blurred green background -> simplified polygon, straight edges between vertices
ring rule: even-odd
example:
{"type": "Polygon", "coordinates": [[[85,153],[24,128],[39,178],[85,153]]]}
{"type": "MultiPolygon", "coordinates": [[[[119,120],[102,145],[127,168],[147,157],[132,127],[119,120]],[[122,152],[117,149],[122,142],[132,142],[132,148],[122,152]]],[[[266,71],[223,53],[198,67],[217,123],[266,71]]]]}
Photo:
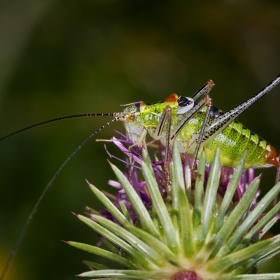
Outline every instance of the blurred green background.
{"type": "MultiPolygon", "coordinates": [[[[155,102],[163,99],[173,92],[189,97],[209,79],[213,79],[216,85],[211,94],[214,105],[226,111],[240,103],[262,88],[280,73],[280,0],[247,1],[235,0],[213,1],[158,1],[74,0],[64,1],[12,0],[0,2],[0,100],[1,136],[35,123],[62,116],[84,113],[121,111],[119,105],[141,100],[148,102],[155,102]]],[[[77,279],[74,275],[86,270],[79,260],[94,258],[85,252],[81,252],[62,243],[60,239],[95,243],[96,235],[72,215],[71,211],[83,214],[86,205],[102,209],[85,183],[85,178],[101,189],[107,189],[107,180],[115,178],[106,161],[108,157],[101,144],[91,140],[71,161],[58,177],[44,200],[29,229],[6,279],[77,279]]],[[[62,163],[83,140],[108,120],[100,117],[70,120],[35,128],[0,142],[0,271],[3,266],[33,206],[43,189],[62,163]]],[[[243,114],[240,120],[247,126],[270,142],[280,151],[280,127],[279,123],[280,97],[280,86],[243,114]]],[[[262,187],[268,189],[274,184],[275,169],[263,171],[262,187]]],[[[121,123],[104,129],[96,138],[110,138],[116,129],[124,131],[121,123]]],[[[110,153],[119,154],[112,144],[107,144],[110,153]]],[[[274,233],[279,232],[279,227],[274,229],[274,233]]]]}

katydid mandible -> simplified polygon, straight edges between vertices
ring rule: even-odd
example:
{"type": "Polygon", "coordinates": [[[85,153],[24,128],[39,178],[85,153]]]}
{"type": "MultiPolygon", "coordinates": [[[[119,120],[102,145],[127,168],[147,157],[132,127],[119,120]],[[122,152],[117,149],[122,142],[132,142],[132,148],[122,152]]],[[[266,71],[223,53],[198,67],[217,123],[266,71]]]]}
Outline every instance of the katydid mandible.
{"type": "Polygon", "coordinates": [[[63,163],[45,188],[42,194],[33,209],[17,241],[1,276],[0,280],[3,280],[8,269],[35,213],[45,194],[61,171],[69,161],[86,142],[107,126],[116,121],[123,121],[127,135],[137,146],[146,146],[145,138],[148,132],[155,140],[161,140],[168,148],[173,141],[177,141],[181,153],[186,153],[193,156],[195,160],[203,148],[206,154],[206,161],[211,164],[216,148],[220,146],[221,161],[221,165],[225,167],[235,167],[243,152],[247,150],[247,155],[245,168],[262,168],[274,166],[278,168],[279,162],[275,148],[266,141],[235,120],[240,114],[246,110],[256,101],[274,88],[280,81],[280,74],[270,83],[266,87],[246,101],[227,112],[223,112],[213,106],[209,97],[209,92],[215,84],[210,80],[190,98],[171,94],[168,98],[163,101],[152,104],[147,104],[143,102],[136,102],[129,105],[121,112],[113,113],[94,113],[69,116],[55,119],[39,123],[22,129],[0,138],[0,141],[5,139],[13,135],[37,126],[61,120],[83,117],[100,116],[110,116],[114,118],[95,131],[86,139],[77,148],[63,163]]]}

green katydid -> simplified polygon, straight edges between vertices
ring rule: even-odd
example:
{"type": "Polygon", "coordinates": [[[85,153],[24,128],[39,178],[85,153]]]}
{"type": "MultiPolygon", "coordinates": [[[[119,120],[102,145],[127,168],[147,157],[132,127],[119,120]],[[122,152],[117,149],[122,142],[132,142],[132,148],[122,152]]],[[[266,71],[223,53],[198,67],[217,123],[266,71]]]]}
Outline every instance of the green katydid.
{"type": "Polygon", "coordinates": [[[206,151],[206,161],[211,164],[215,151],[218,145],[221,151],[221,165],[227,167],[235,167],[243,152],[247,149],[248,151],[245,167],[262,168],[273,166],[278,167],[279,164],[276,151],[268,142],[235,120],[236,118],[256,101],[268,92],[280,82],[280,76],[279,76],[262,90],[240,105],[227,112],[223,112],[212,106],[208,94],[214,85],[212,81],[207,82],[192,98],[184,97],[180,97],[175,94],[171,95],[164,101],[149,105],[143,102],[139,102],[129,106],[122,113],[118,113],[118,117],[123,119],[126,131],[130,139],[135,143],[139,145],[144,143],[147,132],[155,139],[159,139],[165,143],[168,141],[178,141],[180,152],[188,154],[192,156],[196,154],[198,146],[206,151]],[[171,131],[168,137],[167,124],[164,125],[166,115],[165,110],[166,106],[171,107],[171,131]],[[207,114],[207,105],[209,109],[207,114]],[[202,139],[199,141],[200,135],[202,139]]]}
{"type": "Polygon", "coordinates": [[[6,272],[9,267],[35,213],[44,196],[60,172],[69,161],[86,142],[107,126],[116,121],[123,121],[127,135],[132,140],[135,145],[142,146],[146,145],[145,140],[148,132],[153,139],[160,140],[168,147],[174,141],[178,141],[180,153],[186,153],[192,156],[196,159],[201,150],[204,149],[206,154],[206,161],[211,164],[216,149],[219,145],[221,153],[221,166],[235,167],[245,149],[248,152],[245,167],[261,168],[273,166],[279,167],[279,160],[276,151],[268,142],[246,128],[240,123],[234,120],[255,102],[275,87],[280,81],[280,75],[269,84],[266,87],[246,101],[227,112],[223,112],[212,106],[211,100],[208,95],[214,84],[212,81],[207,82],[192,98],[179,96],[175,94],[171,94],[168,98],[163,101],[152,104],[146,104],[143,102],[136,102],[129,105],[121,112],[104,114],[105,113],[98,113],[68,116],[39,123],[22,129],[1,138],[0,141],[18,133],[34,127],[56,121],[80,117],[99,116],[110,116],[114,118],[95,131],[85,140],[80,145],[65,161],[58,170],[44,190],[32,211],[10,256],[5,268],[0,279],[3,280],[6,272]]]}

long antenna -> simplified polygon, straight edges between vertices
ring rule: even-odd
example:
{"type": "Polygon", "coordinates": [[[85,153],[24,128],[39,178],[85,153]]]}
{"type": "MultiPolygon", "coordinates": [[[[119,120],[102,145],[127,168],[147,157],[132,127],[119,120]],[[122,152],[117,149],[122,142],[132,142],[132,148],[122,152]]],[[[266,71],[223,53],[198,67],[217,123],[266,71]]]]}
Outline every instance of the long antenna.
{"type": "Polygon", "coordinates": [[[77,118],[85,117],[100,116],[114,116],[119,113],[90,113],[88,114],[82,114],[69,116],[57,118],[42,122],[32,125],[16,131],[5,136],[0,138],[0,142],[1,141],[14,135],[29,129],[42,125],[46,124],[63,120],[77,118]]]}
{"type": "MultiPolygon", "coordinates": [[[[85,144],[87,142],[95,135],[101,131],[103,129],[111,124],[116,121],[121,120],[121,115],[120,117],[116,116],[116,112],[112,114],[106,114],[106,116],[110,115],[114,115],[116,117],[115,118],[105,124],[98,129],[96,130],[81,143],[70,155],[62,164],[46,186],[38,200],[32,210],[22,230],[20,235],[11,252],[5,266],[1,276],[0,280],[4,280],[4,278],[10,266],[27,231],[32,219],[37,211],[37,210],[45,195],[59,174],[66,165],[70,160],[85,144]]],[[[105,115],[103,114],[89,114],[85,115],[79,115],[61,118],[52,120],[45,122],[40,123],[15,132],[11,134],[0,139],[0,141],[10,136],[20,132],[39,125],[55,121],[64,119],[77,117],[82,116],[96,116],[105,115]]]]}

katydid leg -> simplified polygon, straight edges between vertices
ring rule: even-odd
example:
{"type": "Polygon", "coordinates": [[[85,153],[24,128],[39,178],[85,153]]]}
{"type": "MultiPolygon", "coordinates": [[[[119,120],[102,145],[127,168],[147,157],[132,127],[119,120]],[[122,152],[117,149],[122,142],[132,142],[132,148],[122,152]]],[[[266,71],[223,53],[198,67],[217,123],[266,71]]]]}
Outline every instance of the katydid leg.
{"type": "Polygon", "coordinates": [[[207,95],[208,95],[211,90],[214,86],[215,85],[213,81],[211,80],[209,80],[206,84],[199,89],[192,97],[192,98],[196,103],[198,99],[202,98],[207,95]]]}
{"type": "MultiPolygon", "coordinates": [[[[275,180],[275,184],[279,183],[280,181],[280,163],[277,168],[277,171],[275,180]]],[[[279,199],[278,200],[278,195],[274,198],[273,202],[273,206],[274,206],[278,203],[279,199]]],[[[278,160],[280,157],[280,153],[278,156],[278,160]]]]}
{"type": "Polygon", "coordinates": [[[205,102],[207,107],[205,117],[201,128],[199,132],[199,136],[196,147],[193,157],[191,168],[191,170],[194,170],[194,166],[202,143],[203,143],[203,137],[205,132],[206,126],[207,128],[207,123],[209,119],[211,107],[212,105],[212,100],[208,95],[204,98],[206,99],[205,102]]]}
{"type": "Polygon", "coordinates": [[[171,133],[170,135],[170,139],[172,142],[175,138],[180,132],[184,127],[192,118],[199,110],[207,104],[207,102],[205,98],[204,98],[200,100],[193,108],[189,110],[176,127],[171,133]]]}
{"type": "Polygon", "coordinates": [[[168,188],[169,190],[171,184],[170,177],[170,171],[169,167],[170,161],[170,134],[171,128],[172,114],[172,110],[170,106],[168,105],[167,105],[161,115],[157,126],[155,132],[156,130],[156,135],[158,138],[159,139],[164,127],[164,126],[167,121],[166,145],[165,158],[164,165],[164,169],[166,177],[167,187],[167,191],[169,191],[168,188]]]}
{"type": "Polygon", "coordinates": [[[224,129],[232,122],[242,113],[252,105],[259,99],[274,88],[276,85],[280,83],[280,75],[279,75],[269,84],[263,89],[261,91],[254,95],[246,101],[227,112],[222,114],[218,117],[206,128],[204,136],[204,142],[208,140],[210,138],[212,139],[224,129]]]}

